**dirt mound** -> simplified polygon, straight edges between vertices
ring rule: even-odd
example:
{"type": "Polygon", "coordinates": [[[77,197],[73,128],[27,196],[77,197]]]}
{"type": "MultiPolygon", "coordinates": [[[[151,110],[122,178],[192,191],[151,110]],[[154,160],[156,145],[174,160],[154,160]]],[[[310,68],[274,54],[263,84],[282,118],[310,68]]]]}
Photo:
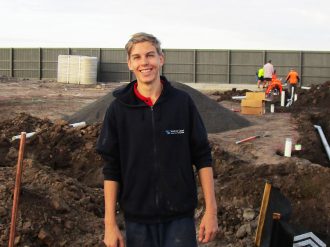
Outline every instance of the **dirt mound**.
{"type": "MultiPolygon", "coordinates": [[[[245,118],[241,117],[237,114],[221,106],[216,102],[198,91],[192,88],[181,83],[175,82],[171,82],[173,86],[186,92],[191,96],[195,103],[200,113],[203,120],[208,133],[214,133],[219,132],[246,127],[250,125],[250,124],[245,118]]],[[[114,99],[112,93],[110,93],[95,102],[85,107],[71,116],[64,119],[71,123],[85,121],[88,123],[92,123],[99,122],[103,121],[104,115],[106,110],[109,105],[114,99]]]]}
{"type": "Polygon", "coordinates": [[[315,125],[320,125],[329,143],[330,141],[330,81],[327,81],[319,85],[312,85],[309,90],[299,88],[297,91],[298,97],[297,101],[290,107],[285,107],[285,112],[291,112],[298,130],[301,133],[299,142],[302,144],[302,151],[298,153],[299,157],[305,158],[315,163],[330,167],[330,162],[320,138],[319,134],[314,126],[315,125]]]}
{"type": "MultiPolygon", "coordinates": [[[[20,201],[16,226],[16,231],[15,246],[101,246],[103,226],[103,213],[104,213],[102,192],[98,189],[92,189],[73,178],[54,172],[51,168],[43,166],[30,159],[26,159],[24,163],[20,201]]],[[[10,216],[12,201],[12,191],[15,181],[15,167],[0,167],[0,214],[1,218],[0,227],[0,246],[7,246],[9,235],[10,216]]]]}
{"type": "MultiPolygon", "coordinates": [[[[259,166],[250,163],[249,159],[244,155],[240,158],[235,155],[231,151],[225,150],[220,146],[214,144],[214,162],[216,181],[216,189],[218,196],[219,214],[224,223],[220,233],[222,238],[226,238],[226,231],[239,231],[232,226],[250,224],[252,228],[252,233],[250,237],[252,238],[256,227],[256,222],[252,221],[244,222],[241,210],[236,210],[237,214],[232,213],[235,209],[249,208],[255,210],[259,208],[266,179],[272,182],[274,186],[279,188],[284,195],[288,198],[292,206],[293,210],[290,223],[298,231],[311,231],[318,235],[322,240],[329,243],[330,239],[330,217],[329,210],[330,186],[328,182],[330,178],[330,169],[317,165],[313,165],[309,162],[305,160],[294,158],[287,160],[283,159],[283,162],[276,165],[270,163],[259,166]],[[317,217],[318,213],[322,216],[317,217]]],[[[237,235],[232,237],[232,242],[238,242],[237,235]]]]}
{"type": "Polygon", "coordinates": [[[318,85],[313,85],[312,84],[311,89],[307,90],[302,89],[298,89],[298,98],[297,100],[292,107],[292,110],[296,111],[300,110],[304,110],[317,107],[318,108],[329,108],[330,106],[330,81],[327,81],[322,84],[318,85]]]}
{"type": "Polygon", "coordinates": [[[42,120],[22,113],[21,115],[13,119],[2,122],[0,122],[0,153],[4,158],[0,160],[0,166],[12,166],[16,165],[19,145],[19,140],[11,141],[12,137],[19,134],[23,131],[28,132],[36,132],[35,135],[27,139],[27,143],[25,151],[25,157],[30,158],[46,166],[52,167],[55,171],[61,169],[62,172],[81,181],[90,186],[102,187],[103,183],[103,177],[101,171],[103,163],[100,157],[95,151],[96,140],[99,134],[100,128],[100,124],[93,125],[77,128],[72,128],[67,122],[63,121],[52,123],[48,120],[42,120]]]}

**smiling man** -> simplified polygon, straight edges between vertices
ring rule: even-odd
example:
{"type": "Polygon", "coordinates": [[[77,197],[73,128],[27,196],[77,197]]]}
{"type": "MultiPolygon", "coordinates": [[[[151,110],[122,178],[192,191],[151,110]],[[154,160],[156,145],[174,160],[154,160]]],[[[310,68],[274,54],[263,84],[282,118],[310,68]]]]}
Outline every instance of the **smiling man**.
{"type": "Polygon", "coordinates": [[[128,66],[137,78],[125,87],[114,92],[115,99],[108,108],[97,144],[97,151],[103,156],[105,163],[103,170],[104,176],[105,218],[105,231],[104,242],[107,247],[125,247],[125,241],[118,227],[115,214],[117,198],[124,213],[126,230],[126,247],[197,247],[194,217],[194,211],[197,205],[197,191],[193,165],[198,173],[205,200],[205,213],[202,219],[198,234],[198,240],[203,243],[207,243],[215,238],[218,227],[217,218],[217,207],[214,192],[211,151],[203,122],[190,96],[184,92],[174,88],[166,78],[160,75],[160,70],[164,63],[164,56],[157,38],[152,35],[144,33],[138,33],[133,35],[126,45],[128,66]]]}

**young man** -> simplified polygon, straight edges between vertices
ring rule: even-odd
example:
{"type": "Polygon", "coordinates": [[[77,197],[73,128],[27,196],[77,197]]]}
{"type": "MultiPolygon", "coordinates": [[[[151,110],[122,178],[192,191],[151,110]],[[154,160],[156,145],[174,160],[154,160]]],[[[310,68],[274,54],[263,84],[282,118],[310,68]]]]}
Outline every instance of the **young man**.
{"type": "Polygon", "coordinates": [[[97,151],[102,155],[106,162],[103,171],[104,175],[105,217],[105,230],[104,243],[109,247],[125,246],[123,236],[118,227],[115,216],[115,210],[117,198],[125,216],[126,242],[126,247],[197,247],[194,220],[194,212],[197,202],[197,195],[193,164],[198,172],[205,199],[205,212],[199,229],[198,238],[200,242],[206,243],[214,239],[218,228],[217,217],[217,207],[214,192],[213,178],[210,149],[205,128],[194,104],[189,95],[172,87],[165,77],[160,77],[160,70],[164,62],[164,56],[160,47],[160,43],[154,36],[144,33],[138,33],[133,35],[126,45],[128,64],[129,69],[134,73],[137,79],[122,89],[113,92],[116,98],[108,108],[97,144],[97,151]]]}

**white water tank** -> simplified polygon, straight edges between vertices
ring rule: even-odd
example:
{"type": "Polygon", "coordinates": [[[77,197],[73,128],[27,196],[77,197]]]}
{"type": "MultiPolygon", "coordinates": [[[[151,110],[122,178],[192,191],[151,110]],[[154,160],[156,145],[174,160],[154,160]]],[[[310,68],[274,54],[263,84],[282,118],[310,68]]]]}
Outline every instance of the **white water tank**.
{"type": "Polygon", "coordinates": [[[98,58],[96,57],[83,56],[71,55],[58,55],[58,60],[57,81],[63,83],[84,84],[97,84],[97,70],[98,58]]]}

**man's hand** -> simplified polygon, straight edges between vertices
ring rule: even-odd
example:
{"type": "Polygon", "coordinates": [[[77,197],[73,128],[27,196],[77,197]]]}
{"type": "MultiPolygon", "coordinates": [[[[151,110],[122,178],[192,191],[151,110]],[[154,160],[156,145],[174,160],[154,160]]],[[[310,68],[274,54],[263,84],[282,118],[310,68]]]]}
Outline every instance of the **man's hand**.
{"type": "Polygon", "coordinates": [[[124,247],[124,239],[117,225],[106,225],[105,230],[104,243],[106,247],[124,247]]]}
{"type": "Polygon", "coordinates": [[[198,238],[199,242],[203,243],[207,243],[214,240],[218,231],[218,224],[217,217],[216,213],[208,213],[206,212],[202,218],[199,230],[198,238]]]}

